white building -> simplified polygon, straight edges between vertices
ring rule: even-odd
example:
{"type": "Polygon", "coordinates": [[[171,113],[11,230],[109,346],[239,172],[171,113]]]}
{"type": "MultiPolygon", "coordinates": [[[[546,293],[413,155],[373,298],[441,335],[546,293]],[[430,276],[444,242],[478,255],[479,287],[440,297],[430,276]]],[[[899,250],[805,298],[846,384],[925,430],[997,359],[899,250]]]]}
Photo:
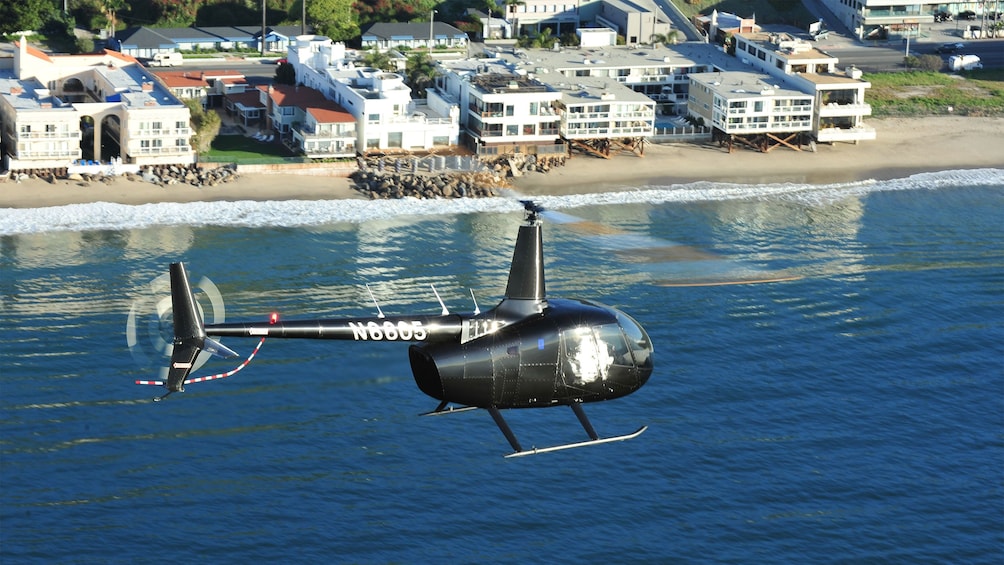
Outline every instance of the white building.
{"type": "Polygon", "coordinates": [[[108,162],[116,160],[135,165],[170,164],[188,164],[194,162],[194,153],[191,147],[190,111],[166,87],[132,57],[109,51],[99,54],[64,56],[50,56],[30,46],[23,40],[15,43],[13,70],[0,72],[0,112],[5,153],[3,167],[9,169],[62,168],[77,160],[108,162]]]}
{"type": "Polygon", "coordinates": [[[861,72],[852,69],[843,73],[837,69],[838,59],[814,48],[812,44],[784,34],[735,34],[737,59],[782,81],[785,85],[814,95],[813,136],[818,142],[855,142],[876,139],[875,129],[865,123],[864,118],[871,115],[871,106],[865,102],[865,93],[871,84],[861,79],[861,72]]]}
{"type": "Polygon", "coordinates": [[[689,110],[691,116],[701,119],[713,128],[713,138],[724,139],[744,138],[758,145],[761,150],[767,151],[777,143],[785,144],[800,143],[802,139],[795,139],[800,134],[809,134],[812,127],[813,105],[813,95],[774,84],[766,77],[756,73],[732,71],[694,74],[690,75],[689,110]]]}
{"type": "Polygon", "coordinates": [[[426,100],[413,100],[410,89],[401,75],[371,68],[357,67],[347,58],[344,44],[332,42],[329,38],[309,35],[298,37],[288,52],[288,62],[294,66],[298,83],[316,89],[341,106],[355,118],[357,123],[357,148],[362,151],[395,149],[410,150],[430,150],[437,147],[447,147],[458,143],[460,111],[456,102],[441,96],[430,88],[426,100]]]}
{"type": "Polygon", "coordinates": [[[436,81],[435,92],[458,101],[462,111],[466,144],[479,154],[488,155],[511,153],[528,153],[533,154],[562,153],[565,149],[560,138],[560,121],[555,104],[562,96],[560,92],[524,72],[519,73],[510,65],[498,59],[470,59],[443,63],[444,72],[436,81]]]}

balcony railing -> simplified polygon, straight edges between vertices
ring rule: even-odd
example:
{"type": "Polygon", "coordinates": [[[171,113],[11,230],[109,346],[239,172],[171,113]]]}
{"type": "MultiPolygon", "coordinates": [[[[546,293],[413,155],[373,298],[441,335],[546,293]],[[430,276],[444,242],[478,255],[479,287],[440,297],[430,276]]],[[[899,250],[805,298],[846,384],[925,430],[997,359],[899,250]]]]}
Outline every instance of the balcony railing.
{"type": "Polygon", "coordinates": [[[862,115],[871,115],[871,108],[870,104],[864,103],[840,104],[842,103],[831,103],[818,106],[818,115],[829,117],[833,116],[862,115]]]}
{"type": "Polygon", "coordinates": [[[17,139],[80,139],[82,133],[78,130],[72,131],[64,131],[50,132],[46,131],[18,132],[17,139]]]}
{"type": "Polygon", "coordinates": [[[187,146],[182,147],[178,146],[172,146],[168,147],[142,147],[134,154],[143,155],[181,154],[191,153],[191,148],[187,146]]]}
{"type": "Polygon", "coordinates": [[[872,140],[876,138],[876,131],[872,126],[860,125],[852,128],[823,128],[818,131],[816,136],[818,141],[822,142],[843,141],[872,140]]]}

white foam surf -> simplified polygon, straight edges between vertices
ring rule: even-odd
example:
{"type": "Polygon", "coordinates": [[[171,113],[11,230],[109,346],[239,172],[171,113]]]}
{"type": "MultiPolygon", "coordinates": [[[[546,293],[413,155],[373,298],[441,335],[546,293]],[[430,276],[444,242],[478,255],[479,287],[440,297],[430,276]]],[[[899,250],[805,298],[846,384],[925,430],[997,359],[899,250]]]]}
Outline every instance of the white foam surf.
{"type": "MultiPolygon", "coordinates": [[[[124,230],[170,225],[249,227],[297,227],[346,222],[357,223],[409,215],[449,215],[481,212],[504,213],[518,212],[522,206],[512,198],[499,197],[483,199],[420,200],[411,199],[399,200],[247,201],[178,203],[131,205],[102,202],[30,209],[0,209],[0,236],[57,231],[124,230]]],[[[691,202],[735,200],[783,200],[812,205],[823,205],[846,198],[859,197],[872,192],[898,190],[933,190],[969,186],[1004,186],[1004,169],[979,169],[916,174],[902,179],[816,185],[791,183],[755,185],[702,182],[665,186],[640,186],[633,189],[593,194],[533,197],[547,209],[567,209],[585,206],[635,203],[691,202]]]]}

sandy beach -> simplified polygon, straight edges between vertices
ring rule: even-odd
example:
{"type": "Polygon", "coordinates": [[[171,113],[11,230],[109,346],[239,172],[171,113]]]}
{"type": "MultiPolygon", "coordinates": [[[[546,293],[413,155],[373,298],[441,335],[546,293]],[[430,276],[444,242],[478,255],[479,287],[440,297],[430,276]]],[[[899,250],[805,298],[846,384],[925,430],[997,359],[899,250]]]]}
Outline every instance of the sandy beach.
{"type": "MultiPolygon", "coordinates": [[[[816,152],[779,147],[766,154],[742,147],[731,153],[714,143],[646,144],[644,157],[626,153],[607,159],[577,153],[565,165],[546,174],[532,173],[512,180],[514,187],[527,194],[566,194],[623,190],[651,184],[687,183],[701,180],[753,184],[788,182],[816,184],[861,180],[898,178],[921,172],[948,170],[1004,167],[1004,118],[944,117],[874,119],[868,123],[877,129],[877,140],[857,144],[816,145],[816,152]]],[[[81,186],[76,182],[61,179],[52,184],[44,180],[0,181],[0,208],[35,208],[92,202],[130,203],[254,200],[319,200],[362,198],[347,178],[288,175],[245,174],[233,182],[206,189],[180,184],[163,187],[123,178],[81,186]]]]}

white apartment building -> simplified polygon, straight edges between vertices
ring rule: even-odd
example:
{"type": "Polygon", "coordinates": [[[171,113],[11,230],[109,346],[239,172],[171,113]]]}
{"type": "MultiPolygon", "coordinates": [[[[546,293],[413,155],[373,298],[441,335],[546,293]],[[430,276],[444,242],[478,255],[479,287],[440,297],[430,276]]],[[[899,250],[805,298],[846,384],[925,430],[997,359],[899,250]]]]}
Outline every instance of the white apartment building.
{"type": "Polygon", "coordinates": [[[713,128],[713,137],[741,137],[752,139],[756,136],[768,136],[783,142],[779,135],[808,134],[812,129],[813,95],[792,89],[783,88],[770,82],[769,78],[756,73],[731,71],[726,72],[703,73],[690,75],[689,110],[691,116],[701,118],[713,128]]]}
{"type": "Polygon", "coordinates": [[[436,87],[459,99],[466,112],[464,122],[467,141],[480,154],[524,153],[551,154],[567,151],[566,144],[571,144],[595,153],[607,154],[610,146],[627,139],[640,146],[643,139],[653,134],[656,102],[614,80],[584,76],[570,79],[552,69],[531,64],[525,51],[516,53],[495,53],[493,58],[442,63],[445,70],[436,87]]]}
{"type": "Polygon", "coordinates": [[[358,67],[347,58],[344,44],[333,42],[325,36],[298,36],[288,52],[287,61],[294,66],[298,83],[316,89],[341,106],[355,118],[357,123],[357,147],[361,152],[393,149],[410,150],[429,150],[458,144],[460,111],[456,102],[439,95],[430,88],[426,100],[412,100],[410,88],[401,75],[371,68],[358,67]]]}
{"type": "Polygon", "coordinates": [[[464,142],[479,154],[488,155],[511,153],[526,153],[537,154],[560,153],[565,150],[560,138],[560,120],[555,104],[563,95],[558,91],[525,72],[518,72],[510,65],[498,59],[470,59],[441,63],[444,72],[437,78],[435,90],[442,95],[457,100],[463,112],[464,142]]]}
{"type": "Polygon", "coordinates": [[[133,165],[186,164],[194,162],[194,154],[189,141],[192,135],[189,110],[179,100],[132,57],[107,50],[101,54],[50,56],[22,41],[16,42],[12,70],[0,70],[0,113],[5,169],[62,168],[78,160],[109,162],[116,158],[133,165]]]}
{"type": "Polygon", "coordinates": [[[871,84],[861,79],[861,72],[852,69],[842,73],[837,69],[838,59],[816,49],[809,43],[785,34],[759,34],[735,34],[736,56],[740,61],[774,77],[785,85],[814,95],[813,135],[818,142],[856,142],[876,139],[875,129],[865,123],[864,118],[871,115],[871,106],[865,102],[865,93],[871,84]]]}
{"type": "Polygon", "coordinates": [[[547,50],[524,51],[519,49],[514,53],[492,53],[510,59],[516,67],[532,73],[546,82],[557,85],[563,83],[574,86],[588,78],[600,79],[599,87],[608,82],[622,85],[656,102],[656,112],[665,115],[685,115],[689,85],[688,74],[740,68],[737,60],[705,44],[682,44],[674,46],[616,47],[612,46],[589,48],[568,48],[557,51],[547,50]]]}

